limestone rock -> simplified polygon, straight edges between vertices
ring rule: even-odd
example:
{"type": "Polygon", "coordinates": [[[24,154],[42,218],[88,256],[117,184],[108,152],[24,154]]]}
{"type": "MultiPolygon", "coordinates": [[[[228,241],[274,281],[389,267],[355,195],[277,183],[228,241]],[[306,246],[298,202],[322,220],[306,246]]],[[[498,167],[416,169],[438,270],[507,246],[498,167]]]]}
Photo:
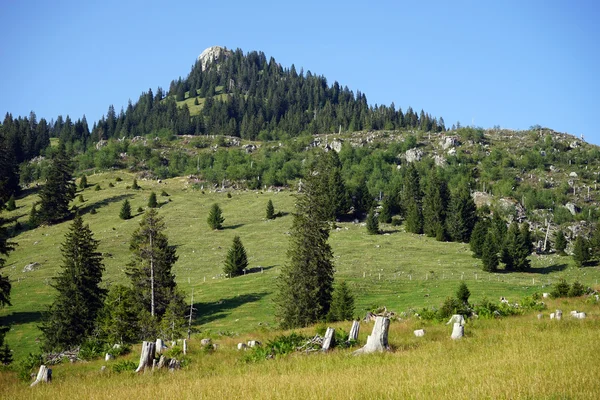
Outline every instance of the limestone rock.
{"type": "Polygon", "coordinates": [[[22,272],[30,272],[34,271],[40,267],[40,264],[36,262],[32,262],[34,263],[27,264],[23,269],[22,272]]]}
{"type": "Polygon", "coordinates": [[[423,329],[418,329],[420,330],[416,330],[413,332],[416,337],[424,337],[425,333],[425,330],[423,329]]]}
{"type": "Polygon", "coordinates": [[[226,58],[232,55],[232,52],[223,47],[219,46],[213,46],[206,49],[199,55],[198,60],[201,64],[203,71],[207,69],[210,64],[218,60],[223,54],[226,58]]]}
{"type": "Polygon", "coordinates": [[[423,151],[422,150],[413,148],[406,151],[405,155],[406,161],[410,163],[421,160],[423,155],[423,151]]]}
{"type": "Polygon", "coordinates": [[[566,206],[563,207],[567,208],[572,215],[576,215],[580,210],[578,206],[573,203],[570,203],[570,202],[564,205],[566,206]]]}

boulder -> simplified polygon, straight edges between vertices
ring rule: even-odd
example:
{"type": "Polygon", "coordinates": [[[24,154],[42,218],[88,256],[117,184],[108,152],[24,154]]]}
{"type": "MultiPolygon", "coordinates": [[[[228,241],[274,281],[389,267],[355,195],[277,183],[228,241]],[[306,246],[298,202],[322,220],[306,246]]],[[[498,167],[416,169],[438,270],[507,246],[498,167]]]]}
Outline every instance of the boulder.
{"type": "Polygon", "coordinates": [[[423,151],[422,150],[413,148],[406,151],[405,156],[406,161],[410,163],[421,160],[423,155],[423,151]]]}
{"type": "Polygon", "coordinates": [[[35,262],[28,264],[23,268],[22,272],[31,272],[36,270],[41,266],[38,262],[35,262]]]}
{"type": "Polygon", "coordinates": [[[424,329],[420,329],[418,330],[414,330],[414,332],[413,332],[416,337],[424,337],[425,333],[425,330],[424,329]]]}

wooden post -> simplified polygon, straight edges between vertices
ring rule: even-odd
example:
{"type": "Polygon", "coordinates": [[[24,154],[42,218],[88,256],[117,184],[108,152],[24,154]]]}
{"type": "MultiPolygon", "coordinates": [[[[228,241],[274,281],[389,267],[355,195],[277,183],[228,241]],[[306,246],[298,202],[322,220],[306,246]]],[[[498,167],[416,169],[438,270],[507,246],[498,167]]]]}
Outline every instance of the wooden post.
{"type": "Polygon", "coordinates": [[[151,367],[155,354],[155,343],[151,342],[143,341],[142,348],[139,365],[135,372],[139,372],[144,370],[148,367],[151,367]]]}
{"type": "Polygon", "coordinates": [[[335,338],[334,337],[335,332],[334,328],[332,328],[328,327],[326,331],[322,345],[322,350],[324,351],[328,351],[334,343],[335,338]]]}
{"type": "Polygon", "coordinates": [[[45,365],[41,365],[37,375],[36,380],[32,383],[31,383],[30,387],[36,386],[38,383],[43,382],[50,382],[52,378],[52,369],[47,368],[45,365]]]}
{"type": "Polygon", "coordinates": [[[388,334],[390,319],[382,316],[378,316],[375,321],[374,328],[373,326],[372,334],[368,336],[366,345],[353,353],[354,355],[365,354],[376,352],[381,352],[385,351],[389,349],[388,342],[388,334]]]}
{"type": "Polygon", "coordinates": [[[349,341],[352,340],[356,341],[358,338],[360,327],[360,322],[355,320],[352,325],[348,339],[349,341]]]}

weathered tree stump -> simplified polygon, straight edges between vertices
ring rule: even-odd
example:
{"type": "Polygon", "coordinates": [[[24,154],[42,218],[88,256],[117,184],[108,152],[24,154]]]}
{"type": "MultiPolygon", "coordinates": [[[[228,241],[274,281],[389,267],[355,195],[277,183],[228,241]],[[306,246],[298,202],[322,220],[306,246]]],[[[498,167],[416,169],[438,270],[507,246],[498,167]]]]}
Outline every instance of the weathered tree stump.
{"type": "Polygon", "coordinates": [[[562,311],[560,310],[556,310],[555,315],[555,319],[558,320],[562,320],[562,311]]]}
{"type": "Polygon", "coordinates": [[[181,367],[181,362],[176,359],[170,359],[168,367],[169,371],[172,371],[176,369],[180,369],[181,367]]]}
{"type": "Polygon", "coordinates": [[[352,325],[348,339],[350,341],[357,341],[358,339],[359,332],[360,328],[360,322],[355,320],[354,320],[352,325]]]}
{"type": "Polygon", "coordinates": [[[136,369],[136,373],[144,370],[148,367],[152,367],[152,361],[154,360],[155,352],[155,342],[149,342],[143,341],[142,348],[140,360],[138,368],[136,369]]]}
{"type": "Polygon", "coordinates": [[[327,351],[331,348],[334,343],[334,339],[335,329],[333,328],[328,327],[326,331],[322,345],[322,349],[323,351],[327,351]]]}
{"type": "Polygon", "coordinates": [[[32,383],[31,383],[30,387],[36,386],[38,383],[43,382],[50,382],[52,378],[52,369],[50,369],[44,365],[41,365],[37,375],[36,380],[32,383]]]}
{"type": "Polygon", "coordinates": [[[550,317],[551,321],[553,319],[555,319],[555,313],[550,313],[550,317]]]}
{"type": "Polygon", "coordinates": [[[577,313],[573,314],[573,317],[577,319],[585,319],[586,317],[586,313],[584,312],[575,312],[577,313]]]}
{"type": "Polygon", "coordinates": [[[539,320],[543,319],[543,315],[544,314],[541,313],[537,314],[538,321],[539,320]]]}
{"type": "Polygon", "coordinates": [[[247,347],[251,348],[254,347],[259,346],[261,343],[259,341],[255,340],[251,340],[247,342],[247,347]]]}
{"type": "Polygon", "coordinates": [[[456,314],[454,315],[453,315],[447,323],[446,325],[450,325],[452,323],[458,323],[462,326],[466,325],[465,324],[465,318],[462,316],[464,315],[456,314]]]}
{"type": "Polygon", "coordinates": [[[453,329],[451,337],[454,340],[462,338],[464,335],[464,326],[457,322],[455,322],[453,326],[453,329]]]}
{"type": "Polygon", "coordinates": [[[201,340],[201,345],[204,346],[210,345],[212,342],[213,341],[209,338],[205,338],[201,340]]]}
{"type": "Polygon", "coordinates": [[[166,357],[163,355],[161,355],[158,362],[156,366],[158,370],[164,367],[166,362],[166,357]]]}
{"type": "Polygon", "coordinates": [[[413,332],[416,337],[424,337],[425,333],[425,330],[424,329],[420,329],[418,330],[414,330],[414,332],[413,332]]]}
{"type": "Polygon", "coordinates": [[[163,350],[167,349],[167,346],[165,345],[163,340],[159,338],[156,339],[155,349],[156,353],[160,354],[164,351],[163,350]]]}
{"type": "Polygon", "coordinates": [[[375,321],[374,328],[373,326],[372,334],[368,336],[366,345],[361,348],[353,353],[354,355],[365,354],[376,352],[381,352],[389,350],[388,339],[388,333],[390,321],[387,317],[378,316],[375,321]]]}
{"type": "Polygon", "coordinates": [[[183,339],[183,355],[187,355],[188,350],[188,346],[187,339],[183,339]]]}
{"type": "Polygon", "coordinates": [[[244,343],[238,343],[237,345],[237,349],[240,350],[245,350],[247,347],[248,346],[244,343]]]}
{"type": "Polygon", "coordinates": [[[112,354],[108,353],[106,353],[105,356],[105,361],[107,362],[115,358],[114,357],[112,354]]]}

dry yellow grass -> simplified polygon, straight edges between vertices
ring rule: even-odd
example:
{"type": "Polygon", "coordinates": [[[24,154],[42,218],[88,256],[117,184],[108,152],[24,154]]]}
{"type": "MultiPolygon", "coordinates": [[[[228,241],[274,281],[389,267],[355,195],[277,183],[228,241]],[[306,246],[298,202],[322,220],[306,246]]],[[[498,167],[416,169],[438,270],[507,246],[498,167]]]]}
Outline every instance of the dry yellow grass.
{"type": "MultiPolygon", "coordinates": [[[[241,362],[241,355],[235,348],[235,343],[251,336],[218,340],[221,349],[210,355],[193,352],[190,367],[174,373],[159,372],[136,375],[128,373],[116,374],[98,371],[103,362],[58,366],[54,368],[54,382],[31,389],[7,373],[0,374],[0,397],[14,399],[59,398],[82,399],[120,399],[143,398],[178,399],[297,399],[326,399],[335,398],[358,399],[436,399],[492,398],[497,399],[592,399],[600,397],[600,367],[596,359],[600,352],[598,306],[578,301],[552,301],[549,309],[562,308],[566,315],[572,309],[585,310],[590,317],[585,320],[550,321],[547,313],[541,322],[533,314],[499,320],[478,320],[467,323],[465,339],[454,342],[449,339],[450,328],[440,324],[427,324],[413,320],[392,323],[390,331],[390,342],[395,350],[389,353],[355,357],[347,350],[334,351],[329,354],[297,354],[279,359],[247,364],[241,362]],[[425,338],[414,338],[412,330],[424,326],[427,332],[425,338]]],[[[362,324],[361,338],[363,342],[372,325],[362,324]]],[[[335,325],[348,329],[348,323],[335,325]]],[[[198,348],[194,340],[191,348],[198,348]]],[[[307,334],[315,332],[308,328],[307,334]]],[[[133,357],[139,354],[137,348],[133,357]]]]}

